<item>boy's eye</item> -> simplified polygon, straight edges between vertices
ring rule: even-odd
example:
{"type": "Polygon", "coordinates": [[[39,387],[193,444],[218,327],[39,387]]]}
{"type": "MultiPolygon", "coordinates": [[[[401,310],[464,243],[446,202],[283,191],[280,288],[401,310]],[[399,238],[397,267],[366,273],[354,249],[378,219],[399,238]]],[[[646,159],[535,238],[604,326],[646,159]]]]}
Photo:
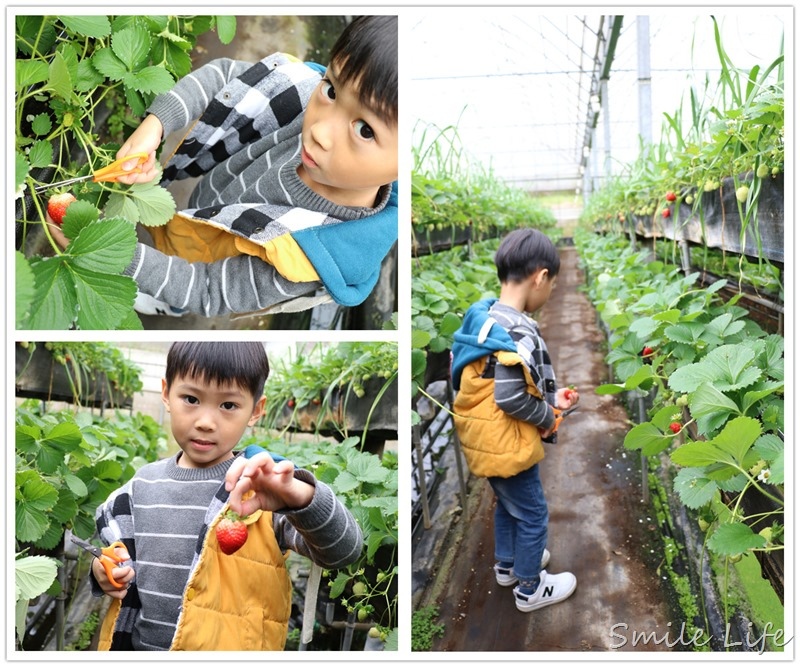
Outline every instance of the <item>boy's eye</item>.
{"type": "Polygon", "coordinates": [[[194,396],[190,395],[186,395],[182,397],[185,402],[191,405],[199,404],[199,400],[194,396]]]}
{"type": "Polygon", "coordinates": [[[331,100],[336,100],[336,93],[334,88],[331,82],[324,78],[321,82],[321,92],[323,96],[331,100]]]}
{"type": "Polygon", "coordinates": [[[233,410],[237,408],[237,407],[236,403],[228,401],[223,403],[221,406],[224,410],[233,410]]]}
{"type": "Polygon", "coordinates": [[[357,120],[354,125],[356,135],[363,139],[373,139],[375,135],[373,130],[366,122],[362,120],[357,120]]]}

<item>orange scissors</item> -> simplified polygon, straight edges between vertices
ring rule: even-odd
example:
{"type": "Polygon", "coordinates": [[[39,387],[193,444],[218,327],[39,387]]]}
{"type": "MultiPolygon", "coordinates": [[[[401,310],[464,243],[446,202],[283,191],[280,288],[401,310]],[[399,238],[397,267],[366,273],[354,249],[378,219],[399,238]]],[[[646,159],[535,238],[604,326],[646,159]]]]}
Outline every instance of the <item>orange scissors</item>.
{"type": "Polygon", "coordinates": [[[62,187],[90,179],[94,182],[115,182],[118,177],[130,174],[142,173],[142,165],[148,160],[148,154],[143,152],[131,154],[123,158],[118,159],[107,166],[100,169],[90,174],[36,187],[33,192],[39,193],[53,188],[62,187]],[[133,160],[137,161],[135,165],[132,169],[126,170],[121,167],[133,160]]]}
{"type": "Polygon", "coordinates": [[[127,559],[119,556],[115,550],[118,546],[127,552],[127,549],[121,541],[116,541],[104,548],[97,547],[90,543],[80,539],[73,535],[70,540],[97,558],[104,568],[110,582],[115,588],[121,589],[125,587],[125,583],[120,583],[115,580],[112,575],[112,570],[127,559]]]}
{"type": "Polygon", "coordinates": [[[564,418],[578,409],[577,405],[564,410],[559,409],[554,407],[552,408],[556,417],[555,422],[555,426],[552,432],[556,432],[564,418]]]}

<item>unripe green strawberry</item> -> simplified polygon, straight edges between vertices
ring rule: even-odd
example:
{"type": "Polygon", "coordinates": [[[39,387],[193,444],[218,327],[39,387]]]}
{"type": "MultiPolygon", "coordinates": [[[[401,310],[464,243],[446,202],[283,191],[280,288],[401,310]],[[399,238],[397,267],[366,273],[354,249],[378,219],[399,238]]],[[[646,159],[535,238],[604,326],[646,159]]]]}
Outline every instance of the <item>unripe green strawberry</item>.
{"type": "Polygon", "coordinates": [[[363,582],[360,581],[353,584],[352,590],[354,595],[358,597],[362,597],[367,594],[367,585],[363,582]]]}
{"type": "Polygon", "coordinates": [[[706,532],[710,526],[710,524],[707,520],[702,517],[698,518],[698,525],[699,527],[702,532],[706,532]]]}
{"type": "Polygon", "coordinates": [[[248,534],[247,525],[242,522],[238,514],[229,510],[223,518],[217,523],[215,534],[221,550],[225,553],[229,555],[235,552],[245,544],[248,534]]]}
{"type": "Polygon", "coordinates": [[[360,622],[364,622],[369,616],[369,613],[366,609],[362,608],[360,609],[359,609],[357,613],[357,617],[360,622]]]}
{"type": "Polygon", "coordinates": [[[381,637],[381,633],[379,629],[375,626],[374,626],[369,629],[368,634],[369,638],[377,639],[381,637]]]}
{"type": "Polygon", "coordinates": [[[749,194],[749,187],[746,185],[741,185],[736,191],[736,197],[738,201],[742,203],[746,202],[749,194]]]}
{"type": "Polygon", "coordinates": [[[756,174],[758,178],[764,178],[768,176],[770,172],[770,168],[767,164],[762,162],[757,169],[756,174]]]}

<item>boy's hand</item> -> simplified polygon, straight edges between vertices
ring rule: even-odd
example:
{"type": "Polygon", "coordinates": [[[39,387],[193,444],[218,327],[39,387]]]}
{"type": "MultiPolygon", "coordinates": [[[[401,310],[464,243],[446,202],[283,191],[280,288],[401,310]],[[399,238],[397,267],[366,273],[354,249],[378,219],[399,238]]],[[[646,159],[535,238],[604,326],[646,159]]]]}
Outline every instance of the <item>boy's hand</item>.
{"type": "MultiPolygon", "coordinates": [[[[116,156],[118,159],[136,153],[143,152],[148,154],[148,158],[143,164],[141,173],[134,174],[118,177],[116,181],[130,185],[136,183],[145,183],[153,180],[157,174],[155,152],[160,145],[163,137],[163,127],[159,119],[152,114],[147,116],[119,150],[116,156]]],[[[136,161],[131,161],[128,168],[133,169],[136,165],[136,161]]]]}
{"type": "Polygon", "coordinates": [[[578,403],[580,397],[577,389],[569,388],[562,388],[557,391],[556,396],[556,407],[563,410],[567,409],[578,403]]]}
{"type": "Polygon", "coordinates": [[[46,214],[46,222],[50,233],[53,239],[59,247],[64,251],[71,241],[64,235],[60,226],[53,221],[49,214],[46,214]]]}
{"type": "MultiPolygon", "coordinates": [[[[122,600],[127,594],[128,590],[128,586],[133,579],[135,575],[133,568],[129,566],[117,567],[112,570],[112,576],[116,582],[125,584],[124,588],[117,588],[111,583],[105,570],[98,558],[93,558],[91,565],[92,571],[100,587],[107,596],[122,600]]],[[[130,557],[127,551],[121,548],[117,547],[115,551],[119,556],[123,557],[127,560],[130,557]]]]}
{"type": "Polygon", "coordinates": [[[288,460],[275,462],[268,453],[262,452],[250,458],[238,457],[231,466],[225,477],[225,488],[230,492],[229,503],[232,510],[243,516],[250,514],[259,509],[266,511],[304,508],[310,503],[314,495],[316,487],[294,478],[294,464],[288,460]],[[241,496],[251,489],[256,494],[243,502],[241,496]]]}

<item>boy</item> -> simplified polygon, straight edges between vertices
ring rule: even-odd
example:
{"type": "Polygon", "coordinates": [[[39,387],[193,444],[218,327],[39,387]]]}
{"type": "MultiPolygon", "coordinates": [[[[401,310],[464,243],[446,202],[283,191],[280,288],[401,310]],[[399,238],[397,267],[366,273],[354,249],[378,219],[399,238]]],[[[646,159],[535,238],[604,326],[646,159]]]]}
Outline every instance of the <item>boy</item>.
{"type": "Polygon", "coordinates": [[[119,540],[125,545],[131,562],[112,571],[113,579],[127,587],[115,588],[96,558],[92,563],[93,589],[96,596],[105,593],[115,599],[104,622],[98,647],[102,650],[283,650],[291,608],[291,585],[283,552],[290,548],[326,568],[339,568],[355,561],[362,551],[362,534],[352,515],[335,497],[330,488],[307,471],[256,446],[234,452],[243,432],[263,415],[265,400],[263,389],[270,368],[261,342],[178,342],[170,347],[161,399],[171,417],[171,429],[181,451],[170,458],[145,465],[97,510],[97,528],[105,544],[119,540]],[[239,550],[230,555],[222,553],[214,529],[229,508],[247,518],[248,538],[239,550]]]}
{"type": "Polygon", "coordinates": [[[255,64],[222,59],[212,61],[179,81],[170,92],[157,96],[142,123],[118,151],[118,159],[140,151],[150,155],[141,172],[118,179],[127,184],[152,180],[156,176],[155,153],[165,135],[195,123],[164,169],[163,186],[176,179],[202,176],[187,205],[166,226],[150,228],[156,249],[140,243],[126,274],[138,281],[137,311],[181,316],[187,311],[206,316],[257,311],[315,291],[322,285],[337,303],[351,307],[363,302],[377,283],[382,261],[397,240],[397,16],[361,16],[351,22],[334,45],[328,69],[276,53],[255,64]]]}
{"type": "Polygon", "coordinates": [[[470,471],[477,476],[487,478],[496,496],[495,525],[495,576],[501,586],[516,585],[513,592],[517,609],[527,612],[562,601],[571,595],[577,584],[572,573],[550,574],[545,570],[550,555],[546,548],[548,513],[539,474],[538,463],[544,456],[542,441],[554,442],[558,422],[553,406],[564,410],[579,401],[578,393],[571,389],[558,389],[546,346],[536,322],[524,313],[534,313],[545,304],[551,294],[560,265],[557,249],[543,233],[532,229],[520,229],[509,233],[501,242],[494,258],[501,286],[499,299],[484,299],[472,305],[466,313],[461,327],[454,335],[452,370],[453,385],[458,392],[454,402],[455,425],[470,471]]]}

